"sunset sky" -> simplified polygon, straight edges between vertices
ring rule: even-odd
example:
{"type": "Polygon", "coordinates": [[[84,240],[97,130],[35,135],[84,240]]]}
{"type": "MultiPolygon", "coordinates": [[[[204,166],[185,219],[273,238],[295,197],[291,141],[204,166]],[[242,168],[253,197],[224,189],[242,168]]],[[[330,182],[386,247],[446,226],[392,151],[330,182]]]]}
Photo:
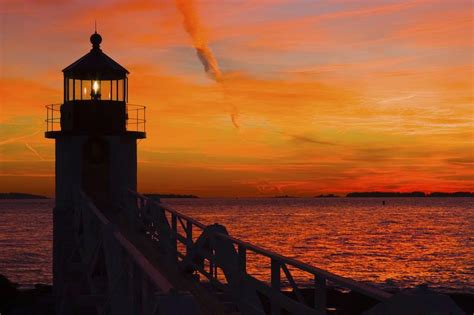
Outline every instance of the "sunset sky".
{"type": "Polygon", "coordinates": [[[110,56],[129,70],[129,102],[147,106],[147,138],[139,142],[139,188],[140,192],[187,193],[203,196],[269,196],[285,194],[299,196],[356,191],[474,191],[473,6],[470,0],[435,1],[429,0],[398,1],[366,0],[208,0],[195,2],[203,39],[208,42],[222,73],[220,84],[204,71],[175,1],[0,0],[0,192],[16,191],[54,195],[54,141],[44,137],[46,111],[43,105],[62,102],[62,70],[90,50],[89,36],[93,33],[95,18],[103,40],[101,48],[110,56]]]}

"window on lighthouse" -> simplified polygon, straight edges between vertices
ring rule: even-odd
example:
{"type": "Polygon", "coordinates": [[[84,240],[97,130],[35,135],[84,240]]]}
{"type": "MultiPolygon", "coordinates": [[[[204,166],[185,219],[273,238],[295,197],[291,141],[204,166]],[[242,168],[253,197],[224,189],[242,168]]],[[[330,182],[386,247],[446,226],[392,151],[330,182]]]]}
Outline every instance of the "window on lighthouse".
{"type": "Polygon", "coordinates": [[[74,80],[74,99],[77,100],[81,100],[81,85],[82,81],[80,80],[74,80]]]}
{"type": "Polygon", "coordinates": [[[118,80],[89,80],[67,79],[66,84],[66,100],[70,101],[87,100],[101,100],[122,101],[126,101],[126,91],[127,87],[126,80],[122,79],[118,80]]]}
{"type": "Polygon", "coordinates": [[[122,101],[124,100],[124,80],[118,80],[117,83],[117,100],[122,101]]]}
{"type": "Polygon", "coordinates": [[[91,81],[89,80],[82,80],[82,89],[81,98],[82,100],[86,100],[90,99],[91,89],[91,81]]]}
{"type": "Polygon", "coordinates": [[[74,81],[73,79],[69,79],[67,83],[68,99],[69,100],[74,100],[74,81]]]}
{"type": "Polygon", "coordinates": [[[111,95],[111,81],[109,80],[104,80],[100,82],[101,98],[103,100],[112,100],[111,95]]]}

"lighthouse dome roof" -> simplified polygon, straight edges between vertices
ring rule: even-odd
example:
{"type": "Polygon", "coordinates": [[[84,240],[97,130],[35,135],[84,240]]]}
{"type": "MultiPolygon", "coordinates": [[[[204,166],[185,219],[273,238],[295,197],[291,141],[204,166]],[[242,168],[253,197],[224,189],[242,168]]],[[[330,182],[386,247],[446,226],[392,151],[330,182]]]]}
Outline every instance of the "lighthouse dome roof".
{"type": "Polygon", "coordinates": [[[122,66],[107,55],[101,50],[100,45],[102,41],[101,35],[96,32],[89,37],[92,44],[91,51],[64,69],[63,70],[65,77],[74,79],[87,80],[116,80],[125,78],[129,72],[129,71],[122,66]]]}

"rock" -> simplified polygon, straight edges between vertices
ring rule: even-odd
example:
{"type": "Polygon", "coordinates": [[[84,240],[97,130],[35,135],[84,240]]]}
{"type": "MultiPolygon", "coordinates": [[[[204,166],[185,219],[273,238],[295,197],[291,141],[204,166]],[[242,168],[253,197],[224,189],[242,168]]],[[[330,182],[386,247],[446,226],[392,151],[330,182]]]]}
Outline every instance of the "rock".
{"type": "Polygon", "coordinates": [[[17,315],[39,315],[54,314],[54,299],[52,295],[52,286],[43,284],[35,284],[34,289],[18,290],[15,284],[2,275],[0,275],[0,314],[17,315]]]}
{"type": "Polygon", "coordinates": [[[12,283],[9,279],[2,275],[0,275],[0,313],[6,313],[6,310],[10,307],[11,303],[15,300],[18,294],[18,291],[14,283],[12,283]]]}
{"type": "Polygon", "coordinates": [[[413,289],[404,290],[388,299],[388,300],[378,304],[369,310],[363,313],[365,315],[396,315],[400,314],[411,315],[433,315],[440,314],[460,315],[465,314],[448,295],[441,294],[430,290],[425,286],[420,286],[413,289]]]}

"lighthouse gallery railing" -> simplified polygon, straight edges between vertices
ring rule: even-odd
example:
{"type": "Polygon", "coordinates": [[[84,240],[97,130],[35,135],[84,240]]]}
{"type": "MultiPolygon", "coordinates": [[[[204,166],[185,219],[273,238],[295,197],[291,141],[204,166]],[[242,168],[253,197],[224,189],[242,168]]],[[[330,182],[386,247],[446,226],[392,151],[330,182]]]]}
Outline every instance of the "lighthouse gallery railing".
{"type": "MultiPolygon", "coordinates": [[[[126,104],[126,127],[128,131],[146,132],[146,106],[142,105],[130,104],[126,104]]],[[[61,131],[61,108],[62,104],[49,104],[45,105],[47,112],[47,116],[45,120],[46,124],[46,132],[61,131]]]]}
{"type": "Polygon", "coordinates": [[[60,108],[62,104],[47,104],[49,105],[45,105],[45,106],[47,110],[47,117],[45,121],[46,123],[46,132],[55,131],[60,131],[61,127],[60,123],[61,115],[60,108]]]}

